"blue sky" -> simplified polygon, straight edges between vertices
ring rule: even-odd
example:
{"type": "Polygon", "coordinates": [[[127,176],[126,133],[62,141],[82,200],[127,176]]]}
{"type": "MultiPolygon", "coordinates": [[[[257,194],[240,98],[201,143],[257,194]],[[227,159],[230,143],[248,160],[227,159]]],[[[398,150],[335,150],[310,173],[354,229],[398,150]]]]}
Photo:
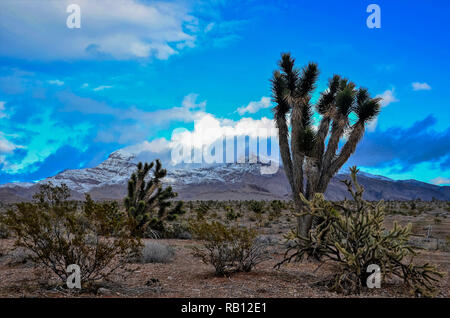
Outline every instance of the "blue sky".
{"type": "Polygon", "coordinates": [[[310,61],[318,62],[320,73],[317,94],[326,87],[327,79],[336,73],[349,78],[357,84],[384,98],[382,111],[376,123],[371,125],[349,164],[356,164],[366,171],[398,179],[415,179],[442,185],[450,185],[450,97],[447,93],[450,82],[448,22],[450,3],[443,1],[171,1],[161,2],[132,0],[110,1],[85,1],[5,0],[0,2],[0,183],[39,180],[62,170],[96,166],[115,150],[131,146],[152,147],[162,152],[174,128],[183,127],[193,131],[195,120],[209,118],[222,127],[258,126],[270,117],[270,78],[281,52],[291,52],[300,67],[310,61]],[[66,27],[67,5],[78,3],[81,9],[81,29],[70,29],[66,27]],[[372,2],[381,7],[381,29],[368,29],[366,8],[372,2]]]}

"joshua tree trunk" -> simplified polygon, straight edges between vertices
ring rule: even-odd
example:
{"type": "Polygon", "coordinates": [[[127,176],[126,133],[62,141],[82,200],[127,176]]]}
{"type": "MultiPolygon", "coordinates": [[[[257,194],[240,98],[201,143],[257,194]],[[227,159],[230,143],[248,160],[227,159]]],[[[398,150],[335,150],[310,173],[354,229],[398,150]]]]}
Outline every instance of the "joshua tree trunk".
{"type": "Polygon", "coordinates": [[[354,152],[358,143],[363,137],[366,123],[373,119],[378,115],[380,108],[380,98],[371,98],[366,88],[356,89],[353,83],[335,74],[330,80],[328,89],[322,92],[315,108],[321,117],[320,123],[317,130],[313,129],[312,122],[312,112],[311,95],[314,90],[318,75],[318,69],[316,64],[310,63],[301,70],[296,69],[294,59],[288,54],[283,54],[279,64],[280,70],[275,71],[272,80],[272,87],[273,99],[276,104],[274,108],[274,118],[278,130],[280,152],[285,172],[291,188],[296,211],[300,214],[298,218],[298,230],[300,235],[306,236],[312,225],[312,217],[299,197],[301,192],[309,201],[317,193],[324,193],[331,179],[345,163],[354,152]],[[352,112],[356,115],[357,121],[350,126],[349,116],[352,112]],[[339,152],[339,144],[345,133],[348,139],[339,152]],[[290,114],[290,126],[287,121],[287,114],[290,114]]]}

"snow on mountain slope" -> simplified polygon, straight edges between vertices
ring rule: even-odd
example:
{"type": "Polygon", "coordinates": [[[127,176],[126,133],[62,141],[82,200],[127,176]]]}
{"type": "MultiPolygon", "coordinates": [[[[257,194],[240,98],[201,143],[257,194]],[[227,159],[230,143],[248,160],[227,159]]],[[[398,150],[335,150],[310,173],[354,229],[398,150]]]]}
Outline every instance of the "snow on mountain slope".
{"type": "MultiPolygon", "coordinates": [[[[132,173],[136,169],[137,159],[136,155],[122,150],[118,150],[110,155],[104,162],[93,168],[89,168],[72,170],[66,170],[52,177],[46,178],[38,183],[44,183],[51,182],[57,185],[64,183],[72,190],[82,193],[91,191],[92,189],[104,186],[125,184],[132,173]]],[[[258,174],[262,165],[261,163],[251,164],[247,163],[239,164],[225,164],[205,165],[195,168],[188,168],[187,164],[180,168],[176,166],[171,166],[162,164],[168,171],[167,175],[164,179],[164,184],[169,185],[176,186],[196,184],[221,183],[235,183],[240,181],[240,177],[245,173],[258,174]]]]}
{"type": "Polygon", "coordinates": [[[364,176],[370,178],[381,180],[388,181],[394,181],[393,179],[379,175],[376,175],[361,171],[357,174],[360,176],[364,176]]]}
{"type": "Polygon", "coordinates": [[[51,182],[57,185],[64,183],[72,190],[83,193],[91,190],[92,188],[104,185],[119,184],[127,180],[135,169],[136,165],[133,161],[135,155],[119,151],[113,153],[103,162],[99,165],[93,168],[89,168],[72,170],[66,170],[52,177],[46,178],[38,183],[44,183],[51,182]]]}
{"type": "MultiPolygon", "coordinates": [[[[291,199],[290,189],[282,167],[275,174],[261,175],[261,168],[265,164],[257,163],[236,163],[201,165],[191,165],[187,164],[172,166],[163,161],[163,167],[169,171],[163,181],[164,185],[171,185],[179,194],[178,198],[184,200],[240,200],[255,199],[259,200],[282,199],[291,199]]],[[[126,150],[118,150],[110,155],[107,159],[96,167],[73,170],[66,170],[52,177],[47,178],[36,184],[30,183],[13,183],[0,186],[0,202],[13,202],[19,200],[29,200],[40,184],[48,182],[59,185],[65,182],[72,191],[74,198],[82,199],[84,193],[89,192],[95,199],[119,199],[125,195],[127,180],[136,168],[137,161],[143,158],[126,150]]],[[[369,200],[409,200],[419,198],[427,200],[434,198],[441,200],[450,200],[450,187],[442,187],[413,180],[396,181],[382,176],[377,176],[361,172],[358,179],[365,188],[365,198],[369,200]]],[[[340,180],[349,178],[347,174],[338,174],[331,181],[325,195],[329,200],[340,200],[348,196],[346,189],[340,180]]],[[[154,156],[145,160],[155,160],[154,156]]]]}

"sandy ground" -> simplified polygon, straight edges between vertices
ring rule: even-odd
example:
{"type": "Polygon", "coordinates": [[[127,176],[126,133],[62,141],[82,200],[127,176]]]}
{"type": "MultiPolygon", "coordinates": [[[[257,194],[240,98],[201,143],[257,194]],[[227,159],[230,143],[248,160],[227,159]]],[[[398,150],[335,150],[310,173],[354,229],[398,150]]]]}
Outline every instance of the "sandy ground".
{"type": "MultiPolygon", "coordinates": [[[[283,266],[279,269],[274,269],[274,265],[282,259],[282,250],[277,248],[272,254],[272,259],[261,264],[253,271],[249,273],[237,273],[228,278],[214,276],[213,267],[202,263],[192,256],[191,247],[199,243],[191,240],[158,240],[173,247],[176,255],[172,262],[165,264],[148,264],[130,265],[133,269],[130,273],[120,270],[111,277],[111,281],[99,284],[109,292],[101,295],[94,292],[77,295],[69,295],[63,290],[55,287],[58,281],[44,274],[43,270],[37,269],[30,262],[14,261],[8,257],[2,257],[0,264],[0,297],[65,297],[69,296],[86,297],[240,297],[343,297],[342,294],[328,292],[326,288],[313,285],[332,273],[333,265],[325,265],[317,269],[318,263],[313,262],[293,263],[283,266]]],[[[449,252],[431,251],[423,251],[417,259],[418,262],[430,261],[438,265],[440,271],[447,274],[440,283],[438,297],[450,297],[450,287],[448,276],[450,265],[450,256],[449,252]]],[[[362,294],[350,297],[410,297],[409,291],[398,282],[385,282],[380,289],[365,290],[362,294]]],[[[2,248],[11,247],[13,242],[9,240],[1,240],[2,248]]]]}
{"type": "MultiPolygon", "coordinates": [[[[381,289],[366,289],[359,295],[346,296],[330,292],[325,288],[314,284],[326,278],[335,270],[332,264],[326,264],[318,269],[318,263],[309,261],[288,264],[274,270],[274,265],[283,259],[284,247],[281,243],[271,245],[271,259],[258,265],[252,272],[235,274],[228,278],[214,276],[214,268],[210,265],[203,264],[200,260],[192,256],[192,247],[201,244],[195,240],[157,240],[174,248],[175,256],[172,262],[164,264],[130,264],[130,272],[121,269],[107,281],[99,283],[94,290],[79,294],[69,294],[65,289],[57,287],[58,281],[48,273],[23,258],[23,253],[14,249],[12,239],[2,239],[0,243],[0,297],[168,297],[319,297],[414,297],[398,280],[383,281],[381,289]],[[102,292],[97,289],[103,287],[102,292]]],[[[420,237],[425,235],[427,226],[432,224],[435,237],[445,240],[449,236],[450,226],[450,218],[442,217],[440,222],[436,223],[434,214],[424,213],[418,216],[390,215],[386,217],[386,226],[391,227],[394,220],[404,224],[412,221],[414,234],[420,237]]],[[[450,284],[448,276],[450,269],[450,251],[446,250],[422,250],[416,260],[417,263],[431,262],[437,265],[439,270],[447,275],[440,281],[437,297],[450,297],[450,284]]],[[[273,222],[267,227],[258,228],[261,234],[270,235],[280,239],[292,224],[292,219],[286,215],[273,222]]]]}

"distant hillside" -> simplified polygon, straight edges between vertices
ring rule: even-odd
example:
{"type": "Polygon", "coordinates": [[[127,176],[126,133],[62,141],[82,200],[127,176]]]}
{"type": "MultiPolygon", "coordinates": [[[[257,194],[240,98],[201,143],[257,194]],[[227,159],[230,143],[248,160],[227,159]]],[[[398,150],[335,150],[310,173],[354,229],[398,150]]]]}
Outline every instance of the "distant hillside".
{"type": "MultiPolygon", "coordinates": [[[[165,180],[166,185],[172,185],[179,195],[177,199],[186,200],[246,200],[253,199],[257,200],[290,199],[290,189],[282,167],[275,175],[261,175],[260,170],[261,164],[253,164],[249,163],[241,164],[236,163],[194,168],[185,167],[170,169],[165,180]]],[[[120,199],[125,195],[127,179],[135,168],[136,162],[135,155],[118,151],[110,155],[108,159],[96,167],[92,168],[73,170],[67,170],[40,182],[52,182],[56,184],[66,183],[71,190],[74,199],[82,199],[85,193],[90,193],[94,199],[120,199]]],[[[438,186],[414,180],[407,180],[397,181],[381,176],[376,176],[361,172],[358,179],[365,188],[365,198],[369,200],[411,200],[415,199],[430,200],[434,198],[438,200],[450,200],[450,186],[438,186]]],[[[7,203],[30,200],[40,184],[23,183],[0,185],[0,202],[7,203]]],[[[340,174],[332,179],[325,194],[328,200],[341,200],[349,197],[346,187],[340,180],[347,179],[348,175],[340,174]]]]}

